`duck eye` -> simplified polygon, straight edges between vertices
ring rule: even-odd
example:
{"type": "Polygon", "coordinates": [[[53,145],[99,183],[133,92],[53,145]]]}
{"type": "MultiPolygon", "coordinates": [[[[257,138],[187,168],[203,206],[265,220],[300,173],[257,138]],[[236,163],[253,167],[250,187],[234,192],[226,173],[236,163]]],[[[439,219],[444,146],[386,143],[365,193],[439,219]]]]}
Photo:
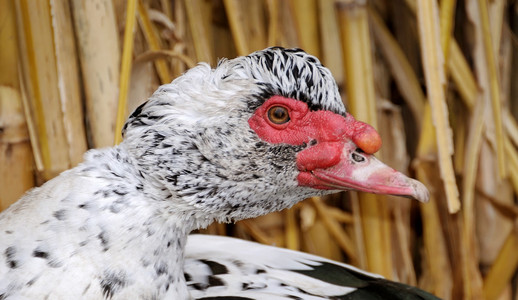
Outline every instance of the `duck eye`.
{"type": "Polygon", "coordinates": [[[287,108],[283,106],[273,106],[268,109],[267,115],[269,120],[273,123],[278,125],[286,123],[290,120],[289,112],[287,108]]]}

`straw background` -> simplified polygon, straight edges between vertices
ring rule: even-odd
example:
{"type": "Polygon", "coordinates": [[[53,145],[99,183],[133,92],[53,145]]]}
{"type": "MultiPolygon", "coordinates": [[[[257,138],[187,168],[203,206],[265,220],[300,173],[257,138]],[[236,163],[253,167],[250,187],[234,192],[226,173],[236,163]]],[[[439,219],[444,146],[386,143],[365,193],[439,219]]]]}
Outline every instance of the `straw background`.
{"type": "Polygon", "coordinates": [[[288,210],[233,224],[214,224],[203,232],[235,236],[313,253],[349,263],[392,279],[421,287],[445,299],[517,299],[518,235],[517,231],[518,159],[518,0],[126,0],[0,0],[0,210],[5,209],[27,190],[78,164],[87,149],[111,146],[120,141],[120,129],[126,116],[161,84],[169,82],[202,60],[215,66],[219,57],[231,58],[270,46],[299,47],[316,56],[331,70],[340,87],[348,109],[357,119],[370,123],[380,131],[384,144],[378,156],[388,164],[422,181],[431,191],[431,202],[423,205],[407,199],[349,192],[322,199],[313,197],[288,210]]]}

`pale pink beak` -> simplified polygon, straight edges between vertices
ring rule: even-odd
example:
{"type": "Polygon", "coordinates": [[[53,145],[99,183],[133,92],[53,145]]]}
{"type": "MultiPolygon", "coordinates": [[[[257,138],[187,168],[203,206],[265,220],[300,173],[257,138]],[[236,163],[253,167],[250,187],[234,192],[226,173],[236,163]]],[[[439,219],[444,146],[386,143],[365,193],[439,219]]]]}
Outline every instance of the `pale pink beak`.
{"type": "Polygon", "coordinates": [[[300,185],[312,187],[317,189],[340,190],[356,190],[373,193],[395,195],[413,198],[422,202],[429,202],[429,193],[426,187],[418,181],[410,178],[384,164],[372,155],[381,145],[381,140],[377,132],[371,126],[355,120],[349,114],[346,119],[359,129],[343,136],[341,140],[327,141],[321,141],[317,144],[304,150],[297,155],[297,166],[300,172],[297,179],[300,185]]]}

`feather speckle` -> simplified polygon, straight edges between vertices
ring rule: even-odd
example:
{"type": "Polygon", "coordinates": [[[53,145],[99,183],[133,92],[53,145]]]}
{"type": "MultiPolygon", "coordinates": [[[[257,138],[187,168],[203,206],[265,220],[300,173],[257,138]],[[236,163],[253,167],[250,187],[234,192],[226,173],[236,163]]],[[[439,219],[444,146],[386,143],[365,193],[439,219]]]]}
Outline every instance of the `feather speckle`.
{"type": "MultiPolygon", "coordinates": [[[[297,154],[321,143],[311,132],[317,132],[318,137],[334,137],[333,129],[341,134],[345,130],[327,125],[309,129],[307,136],[299,136],[296,143],[270,142],[260,137],[249,124],[252,115],[272,97],[281,97],[304,108],[303,113],[326,114],[342,121],[347,115],[332,74],[318,60],[299,49],[270,48],[230,60],[221,60],[215,70],[202,63],[172,82],[161,87],[131,114],[123,128],[124,141],[116,147],[87,151],[84,162],[29,192],[0,215],[0,300],[12,298],[87,299],[282,299],[347,299],[356,292],[367,293],[366,286],[383,286],[386,281],[348,266],[299,253],[228,239],[210,237],[187,237],[192,230],[205,227],[215,221],[227,222],[254,217],[289,207],[306,197],[331,193],[330,189],[301,185],[297,154]],[[353,285],[329,277],[326,272],[341,270],[345,279],[353,279],[353,285]],[[332,134],[320,134],[327,130],[332,134]]],[[[398,291],[399,285],[390,283],[386,291],[398,291]]]]}

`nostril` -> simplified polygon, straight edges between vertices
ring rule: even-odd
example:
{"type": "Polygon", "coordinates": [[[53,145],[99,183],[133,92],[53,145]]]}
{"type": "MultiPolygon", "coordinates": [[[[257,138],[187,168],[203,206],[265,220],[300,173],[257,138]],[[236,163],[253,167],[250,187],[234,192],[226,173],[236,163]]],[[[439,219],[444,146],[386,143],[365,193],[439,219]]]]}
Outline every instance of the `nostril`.
{"type": "Polygon", "coordinates": [[[353,152],[351,155],[353,161],[357,162],[358,163],[366,162],[364,161],[366,160],[364,156],[356,152],[353,152]]]}
{"type": "Polygon", "coordinates": [[[313,146],[317,144],[318,143],[317,140],[314,139],[309,142],[309,146],[313,146]]]}

